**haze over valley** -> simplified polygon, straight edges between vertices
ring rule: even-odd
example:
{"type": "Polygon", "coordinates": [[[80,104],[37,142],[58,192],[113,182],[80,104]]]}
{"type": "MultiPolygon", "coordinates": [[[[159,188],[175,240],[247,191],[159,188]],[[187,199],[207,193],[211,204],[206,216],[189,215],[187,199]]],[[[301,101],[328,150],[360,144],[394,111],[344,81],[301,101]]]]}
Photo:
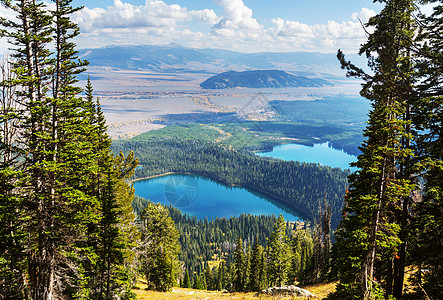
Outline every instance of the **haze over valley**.
{"type": "MultiPolygon", "coordinates": [[[[359,100],[358,92],[360,85],[359,81],[345,80],[334,54],[306,53],[268,53],[246,54],[230,51],[190,49],[175,45],[169,46],[123,46],[84,50],[80,51],[82,58],[92,61],[87,73],[82,75],[80,85],[84,84],[87,76],[93,80],[95,92],[99,97],[109,126],[109,134],[115,139],[128,138],[149,130],[157,129],[173,124],[224,122],[235,120],[287,120],[287,117],[276,114],[260,114],[261,107],[255,112],[250,103],[259,94],[267,104],[271,104],[275,101],[306,101],[339,99],[346,102],[332,102],[324,105],[360,110],[353,112],[360,118],[349,121],[355,125],[360,125],[364,122],[368,106],[359,100]],[[324,86],[285,88],[238,88],[207,90],[200,87],[201,83],[220,72],[235,70],[260,70],[267,68],[281,68],[296,75],[325,81],[329,84],[324,86]],[[355,101],[359,102],[358,106],[354,105],[355,101]]],[[[296,117],[293,121],[325,122],[308,115],[296,117]]],[[[315,105],[311,108],[305,102],[306,109],[315,114],[321,114],[321,106],[315,105]]],[[[344,120],[347,112],[342,112],[344,120]]]]}

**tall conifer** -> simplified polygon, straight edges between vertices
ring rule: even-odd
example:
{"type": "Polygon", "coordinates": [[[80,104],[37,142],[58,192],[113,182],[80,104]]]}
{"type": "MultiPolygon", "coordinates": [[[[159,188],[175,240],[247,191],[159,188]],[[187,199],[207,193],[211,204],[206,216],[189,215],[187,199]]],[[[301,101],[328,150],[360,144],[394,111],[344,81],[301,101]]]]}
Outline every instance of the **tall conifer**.
{"type": "MultiPolygon", "coordinates": [[[[54,0],[55,10],[48,10],[43,1],[33,0],[10,1],[2,0],[1,4],[15,12],[17,18],[13,20],[1,19],[1,25],[7,29],[1,32],[14,47],[12,54],[14,77],[8,82],[18,88],[14,95],[21,110],[20,114],[2,111],[1,117],[9,126],[13,117],[18,120],[15,124],[17,131],[13,144],[18,154],[13,154],[20,164],[13,167],[14,173],[1,166],[0,175],[7,181],[0,188],[8,198],[2,199],[9,205],[0,207],[1,222],[8,222],[8,215],[15,206],[17,221],[9,226],[8,233],[14,227],[16,240],[21,235],[18,229],[27,234],[26,244],[13,242],[7,249],[17,251],[14,257],[27,259],[15,267],[23,279],[7,278],[6,285],[21,288],[23,296],[29,289],[29,297],[36,299],[71,298],[94,298],[98,292],[93,283],[96,279],[105,277],[96,275],[102,268],[95,268],[97,261],[113,269],[106,268],[106,289],[106,297],[111,297],[111,291],[126,285],[120,281],[128,281],[126,258],[131,256],[124,248],[130,238],[136,238],[135,230],[131,224],[133,217],[130,204],[134,192],[126,182],[133,172],[137,162],[131,154],[126,157],[120,155],[114,158],[109,149],[110,139],[106,136],[103,116],[98,105],[94,104],[89,95],[85,99],[78,96],[82,89],[75,86],[77,74],[83,71],[87,62],[79,61],[73,40],[79,33],[78,26],[70,20],[70,16],[79,9],[71,7],[71,0],[54,0]],[[111,251],[98,251],[97,240],[111,251]],[[93,230],[98,224],[105,229],[99,233],[93,230]],[[98,260],[94,258],[99,253],[105,253],[98,260]],[[121,265],[116,273],[115,265],[121,265]],[[25,266],[26,274],[21,275],[25,266]]],[[[5,257],[0,252],[0,266],[4,258],[10,266],[12,259],[5,257]]],[[[1,133],[2,142],[10,137],[1,133]]]]}
{"type": "Polygon", "coordinates": [[[388,295],[397,290],[394,285],[403,285],[395,275],[400,271],[398,266],[394,273],[392,266],[394,259],[404,259],[405,254],[400,251],[405,241],[401,239],[405,224],[403,220],[407,217],[410,193],[413,187],[410,177],[411,140],[409,107],[412,96],[412,71],[410,53],[414,32],[412,14],[415,4],[410,0],[385,0],[385,8],[376,16],[371,18],[367,25],[374,28],[374,32],[368,35],[368,41],[360,48],[360,54],[366,54],[374,75],[369,75],[345,60],[343,53],[339,51],[338,56],[343,68],[348,69],[348,76],[359,76],[365,80],[361,94],[372,102],[372,109],[369,116],[369,123],[364,133],[366,140],[360,148],[362,154],[358,156],[358,161],[353,165],[360,169],[350,176],[350,187],[345,199],[344,215],[336,235],[338,246],[341,252],[338,259],[341,271],[338,292],[343,292],[342,296],[354,294],[367,300],[377,296],[378,282],[382,282],[388,295]]]}
{"type": "Polygon", "coordinates": [[[243,242],[241,238],[242,237],[239,237],[236,242],[235,255],[235,278],[234,283],[235,291],[243,291],[245,286],[244,287],[245,271],[245,255],[243,249],[243,242]]]}
{"type": "Polygon", "coordinates": [[[290,250],[288,241],[288,237],[286,234],[286,224],[284,218],[281,213],[274,225],[274,230],[268,240],[268,270],[267,274],[271,285],[281,286],[287,284],[290,267],[290,250]]]}
{"type": "Polygon", "coordinates": [[[422,80],[418,86],[418,96],[414,104],[412,113],[417,132],[417,136],[415,145],[417,153],[416,166],[424,184],[422,199],[417,204],[415,212],[416,216],[412,224],[416,234],[413,257],[418,269],[418,282],[421,286],[420,293],[424,291],[432,298],[438,298],[443,290],[443,269],[442,265],[443,257],[443,131],[443,47],[442,42],[443,20],[443,5],[441,1],[423,1],[427,3],[433,3],[433,13],[428,16],[420,16],[421,31],[418,37],[418,52],[416,56],[418,60],[418,70],[422,80]],[[428,270],[423,275],[421,269],[428,270]]]}

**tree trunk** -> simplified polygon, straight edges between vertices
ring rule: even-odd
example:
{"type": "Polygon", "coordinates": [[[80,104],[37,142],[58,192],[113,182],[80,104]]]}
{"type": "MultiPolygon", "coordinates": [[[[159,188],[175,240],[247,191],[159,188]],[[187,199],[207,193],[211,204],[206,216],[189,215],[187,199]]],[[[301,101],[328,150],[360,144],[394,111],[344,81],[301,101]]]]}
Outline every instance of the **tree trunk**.
{"type": "Polygon", "coordinates": [[[384,190],[386,171],[387,159],[385,156],[383,160],[381,176],[379,185],[380,191],[379,190],[377,209],[375,213],[372,224],[373,228],[370,239],[370,245],[368,253],[367,258],[364,263],[363,269],[364,271],[362,280],[363,280],[362,284],[363,292],[364,299],[370,299],[372,291],[373,286],[375,257],[377,242],[377,236],[381,209],[384,196],[384,190]]]}

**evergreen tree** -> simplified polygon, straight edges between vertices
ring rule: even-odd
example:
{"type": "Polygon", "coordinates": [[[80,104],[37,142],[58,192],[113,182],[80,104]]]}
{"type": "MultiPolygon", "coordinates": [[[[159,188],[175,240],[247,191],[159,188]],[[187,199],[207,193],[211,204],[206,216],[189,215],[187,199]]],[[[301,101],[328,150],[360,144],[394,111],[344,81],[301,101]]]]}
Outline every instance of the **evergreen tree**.
{"type": "Polygon", "coordinates": [[[206,289],[210,290],[214,290],[216,288],[213,285],[213,279],[211,269],[207,261],[205,263],[204,271],[206,283],[206,289]]]}
{"type": "Polygon", "coordinates": [[[314,244],[313,239],[309,231],[305,230],[296,230],[291,240],[292,257],[291,264],[291,270],[292,275],[290,278],[291,281],[299,281],[305,283],[310,282],[312,277],[313,272],[313,266],[312,262],[313,260],[314,244]]]}
{"type": "Polygon", "coordinates": [[[192,287],[194,289],[200,289],[200,285],[201,286],[199,278],[198,273],[195,273],[193,278],[193,282],[192,287]]]}
{"type": "Polygon", "coordinates": [[[18,123],[20,120],[20,110],[18,106],[15,88],[14,87],[14,76],[7,58],[0,62],[0,167],[0,295],[6,298],[16,299],[27,298],[25,271],[26,270],[25,241],[26,233],[23,226],[26,222],[26,216],[22,209],[24,199],[18,191],[22,185],[20,178],[23,177],[20,160],[21,150],[14,146],[14,140],[17,136],[18,123]]]}
{"type": "Polygon", "coordinates": [[[204,272],[201,272],[199,278],[200,286],[199,284],[199,289],[202,290],[206,290],[207,288],[207,286],[205,274],[204,272]]]}
{"type": "Polygon", "coordinates": [[[239,237],[236,242],[235,257],[235,278],[234,283],[235,291],[243,291],[244,289],[244,281],[245,275],[244,277],[245,267],[245,257],[243,249],[243,242],[241,238],[239,237]]]}
{"type": "Polygon", "coordinates": [[[379,285],[376,280],[383,282],[387,294],[394,294],[399,297],[398,292],[403,283],[398,276],[404,267],[397,263],[394,271],[392,262],[400,255],[400,260],[404,260],[405,253],[399,250],[406,245],[402,232],[408,212],[409,196],[413,187],[410,177],[410,158],[412,154],[410,147],[411,134],[410,129],[409,103],[412,97],[411,66],[410,52],[413,36],[413,26],[412,13],[414,9],[414,1],[406,0],[385,1],[385,7],[378,15],[370,19],[367,26],[374,27],[374,32],[368,35],[368,41],[360,48],[360,54],[365,53],[374,74],[369,75],[345,60],[343,53],[339,51],[338,56],[343,68],[348,69],[348,76],[360,76],[365,80],[361,94],[372,102],[372,107],[367,128],[364,133],[366,140],[360,149],[362,153],[354,165],[360,169],[350,176],[350,187],[345,199],[344,214],[336,238],[340,254],[338,258],[340,283],[336,293],[342,297],[353,295],[366,299],[377,297],[379,285]]]}
{"type": "Polygon", "coordinates": [[[421,23],[422,29],[418,37],[419,53],[415,56],[418,61],[418,72],[422,80],[417,87],[419,95],[414,103],[412,114],[414,124],[418,132],[415,145],[417,155],[416,164],[419,174],[422,174],[423,190],[415,211],[416,215],[411,227],[416,231],[416,237],[413,254],[414,260],[418,268],[418,283],[422,288],[419,293],[425,292],[433,299],[438,299],[443,289],[443,269],[442,265],[443,257],[443,245],[442,241],[443,231],[441,224],[443,224],[443,103],[443,77],[441,72],[443,65],[443,49],[441,33],[443,29],[443,4],[439,1],[423,1],[433,3],[433,13],[429,16],[421,16],[421,23]],[[426,273],[422,274],[421,269],[427,269],[426,273]]]}
{"type": "Polygon", "coordinates": [[[15,84],[20,87],[17,93],[19,103],[23,107],[20,134],[17,145],[27,155],[23,155],[24,187],[21,192],[27,199],[22,208],[29,217],[26,227],[29,231],[27,253],[29,282],[32,298],[47,299],[69,293],[69,288],[78,289],[80,279],[77,275],[80,269],[73,270],[71,262],[77,265],[74,245],[82,239],[85,228],[89,222],[96,219],[97,201],[82,188],[94,170],[94,155],[84,138],[91,130],[86,117],[82,99],[76,96],[81,90],[73,86],[75,82],[74,75],[82,71],[84,62],[73,63],[76,58],[75,45],[69,41],[76,36],[75,30],[76,25],[69,21],[69,16],[74,10],[70,10],[69,2],[56,1],[56,10],[50,13],[41,1],[2,1],[2,4],[16,13],[18,21],[2,20],[2,25],[8,29],[5,33],[16,47],[12,56],[15,60],[13,70],[16,75],[15,84]],[[49,50],[54,40],[56,45],[54,53],[49,50]],[[54,15],[62,17],[64,22],[55,21],[54,15]]]}
{"type": "Polygon", "coordinates": [[[324,279],[327,275],[329,271],[329,264],[330,242],[330,238],[329,234],[330,230],[331,210],[327,204],[326,197],[325,200],[324,205],[320,208],[318,217],[314,226],[314,234],[313,241],[314,245],[313,264],[312,277],[308,280],[314,282],[324,279]]]}
{"type": "Polygon", "coordinates": [[[221,290],[225,288],[225,272],[226,270],[224,261],[221,261],[219,265],[218,271],[217,286],[217,290],[221,290]]]}
{"type": "Polygon", "coordinates": [[[191,280],[190,279],[188,270],[186,269],[185,275],[184,276],[183,283],[182,287],[187,288],[192,288],[191,280]]]}
{"type": "Polygon", "coordinates": [[[250,280],[251,264],[252,252],[251,247],[249,241],[248,243],[245,255],[244,268],[244,278],[243,282],[244,290],[248,290],[250,285],[250,280]]]}
{"type": "Polygon", "coordinates": [[[219,267],[220,266],[216,265],[211,269],[211,271],[212,287],[209,289],[215,290],[219,290],[219,283],[218,285],[219,277],[218,278],[219,271],[219,267]]]}
{"type": "Polygon", "coordinates": [[[264,267],[263,257],[264,251],[263,247],[258,243],[258,237],[256,237],[252,251],[250,268],[249,285],[248,289],[252,291],[256,291],[257,292],[264,288],[265,284],[260,277],[261,273],[263,272],[262,268],[264,267]]]}
{"type": "Polygon", "coordinates": [[[274,225],[274,230],[270,237],[268,241],[268,275],[269,281],[271,285],[282,286],[286,284],[288,280],[288,274],[290,267],[290,251],[288,243],[288,238],[286,234],[286,224],[284,218],[281,213],[274,225]]]}
{"type": "Polygon", "coordinates": [[[264,289],[264,288],[268,287],[268,282],[269,284],[268,277],[268,270],[267,259],[265,251],[263,251],[262,257],[260,265],[260,272],[259,279],[260,289],[264,289]]]}
{"type": "MultiPolygon", "coordinates": [[[[180,251],[180,247],[178,243],[178,233],[172,220],[169,216],[168,210],[159,204],[155,205],[149,204],[144,210],[141,217],[142,224],[141,233],[142,244],[141,251],[141,259],[143,263],[143,268],[149,288],[160,291],[169,291],[176,281],[178,270],[178,254],[180,251]]],[[[198,275],[195,275],[194,286],[196,285],[195,280],[198,280],[198,275]]]]}

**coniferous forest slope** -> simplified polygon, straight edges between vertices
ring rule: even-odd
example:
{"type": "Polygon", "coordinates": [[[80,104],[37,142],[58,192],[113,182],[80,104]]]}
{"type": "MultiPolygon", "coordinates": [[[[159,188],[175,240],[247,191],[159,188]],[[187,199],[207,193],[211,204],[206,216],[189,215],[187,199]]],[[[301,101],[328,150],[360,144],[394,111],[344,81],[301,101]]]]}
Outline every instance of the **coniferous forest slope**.
{"type": "Polygon", "coordinates": [[[300,211],[312,222],[317,216],[319,207],[327,200],[332,209],[332,221],[333,227],[337,226],[340,219],[340,213],[347,184],[348,171],[343,171],[338,168],[324,167],[314,164],[295,162],[290,162],[256,156],[252,153],[236,151],[228,146],[221,146],[217,144],[191,140],[169,139],[161,139],[152,141],[114,141],[113,150],[117,152],[121,151],[125,153],[132,150],[140,161],[141,168],[135,172],[134,178],[143,178],[172,172],[197,174],[221,181],[229,185],[237,185],[251,188],[268,195],[290,205],[296,210],[300,211]]]}

